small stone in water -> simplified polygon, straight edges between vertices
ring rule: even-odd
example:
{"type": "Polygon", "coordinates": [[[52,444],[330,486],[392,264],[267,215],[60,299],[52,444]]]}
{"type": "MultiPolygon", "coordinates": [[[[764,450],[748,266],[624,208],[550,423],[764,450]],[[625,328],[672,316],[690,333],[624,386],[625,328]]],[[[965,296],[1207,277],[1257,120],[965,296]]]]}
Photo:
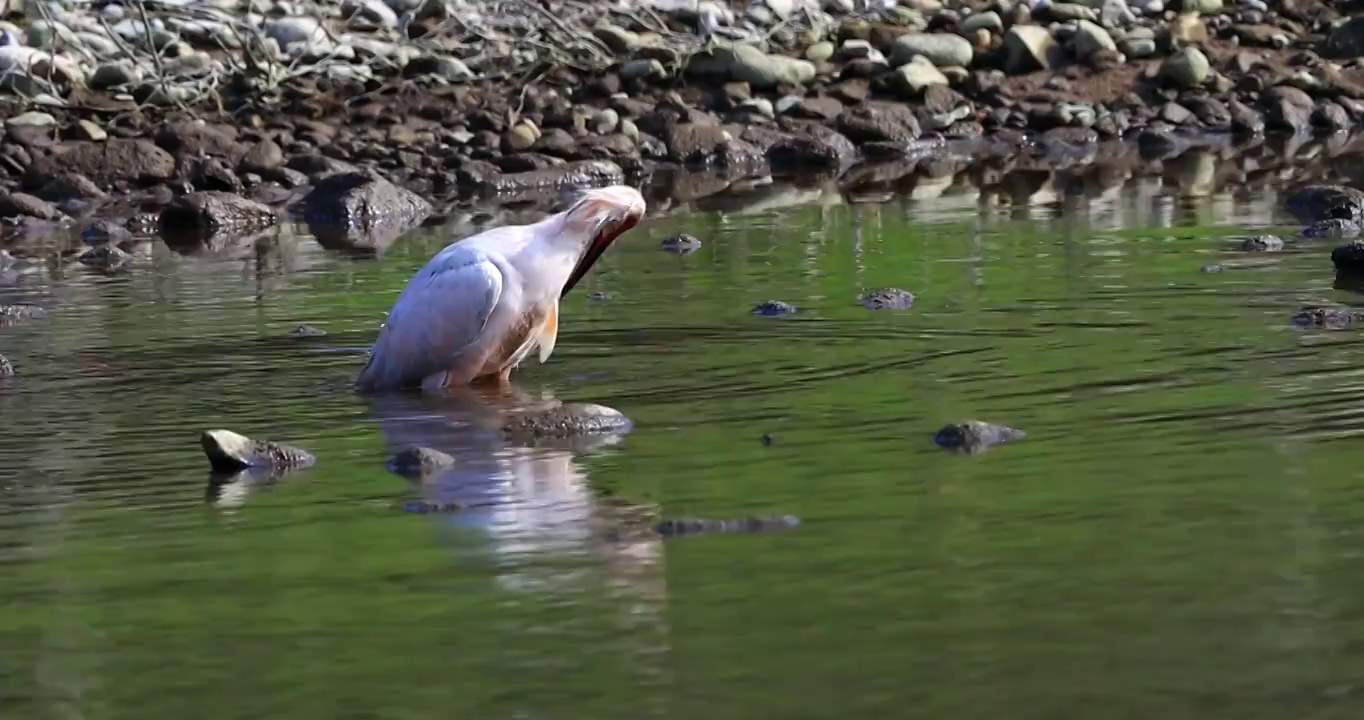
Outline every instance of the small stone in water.
{"type": "Polygon", "coordinates": [[[112,244],[106,244],[91,248],[78,257],[78,261],[86,266],[107,269],[116,269],[132,259],[131,255],[112,244]]]}
{"type": "Polygon", "coordinates": [[[913,305],[915,298],[911,293],[897,288],[887,288],[870,291],[860,298],[860,303],[869,309],[907,309],[913,305]]]}
{"type": "Polygon", "coordinates": [[[772,446],[775,442],[775,437],[768,433],[764,433],[761,437],[761,441],[764,446],[772,446]]]}
{"type": "Polygon", "coordinates": [[[1353,310],[1346,307],[1312,307],[1305,308],[1294,315],[1290,320],[1296,325],[1307,327],[1317,326],[1333,330],[1343,329],[1359,321],[1364,318],[1364,311],[1353,310]]]}
{"type": "Polygon", "coordinates": [[[767,316],[776,316],[794,314],[798,312],[797,307],[789,303],[782,301],[766,301],[756,306],[752,309],[751,314],[767,316]]]}
{"type": "Polygon", "coordinates": [[[311,325],[303,324],[298,326],[289,332],[289,337],[300,339],[306,338],[321,337],[327,336],[326,332],[311,325]]]}
{"type": "Polygon", "coordinates": [[[1200,267],[1200,272],[1207,273],[1217,273],[1222,272],[1228,269],[1227,266],[1220,264],[1211,264],[1200,267]]]}
{"type": "Polygon", "coordinates": [[[296,447],[270,441],[258,441],[227,430],[205,430],[201,436],[201,445],[214,472],[234,472],[249,468],[262,468],[274,471],[281,471],[306,468],[316,463],[316,459],[311,453],[296,447]]]}
{"type": "Polygon", "coordinates": [[[609,301],[612,297],[608,292],[596,291],[588,294],[588,299],[592,301],[601,302],[609,301]]]}
{"type": "Polygon", "coordinates": [[[80,237],[85,244],[93,246],[107,244],[121,244],[131,241],[131,232],[124,226],[113,221],[100,219],[92,221],[81,230],[80,237]]]}
{"type": "Polygon", "coordinates": [[[995,445],[1027,437],[1025,432],[1005,426],[974,420],[969,420],[961,422],[949,424],[940,429],[934,436],[934,442],[942,448],[971,453],[979,452],[995,445]]]}
{"type": "Polygon", "coordinates": [[[1284,241],[1279,237],[1272,235],[1262,235],[1248,238],[1242,242],[1241,249],[1250,252],[1272,252],[1284,249],[1284,241]]]}
{"type": "Polygon", "coordinates": [[[688,254],[694,252],[700,248],[702,244],[700,240],[688,234],[677,234],[664,239],[660,244],[662,249],[679,254],[688,254]]]}
{"type": "Polygon", "coordinates": [[[425,447],[414,446],[406,448],[395,455],[389,463],[390,468],[399,475],[411,478],[421,478],[437,472],[447,467],[454,465],[456,461],[454,457],[441,451],[425,447]]]}
{"type": "Polygon", "coordinates": [[[4,356],[0,354],[0,378],[7,377],[11,377],[15,375],[15,371],[11,362],[4,356]]]}

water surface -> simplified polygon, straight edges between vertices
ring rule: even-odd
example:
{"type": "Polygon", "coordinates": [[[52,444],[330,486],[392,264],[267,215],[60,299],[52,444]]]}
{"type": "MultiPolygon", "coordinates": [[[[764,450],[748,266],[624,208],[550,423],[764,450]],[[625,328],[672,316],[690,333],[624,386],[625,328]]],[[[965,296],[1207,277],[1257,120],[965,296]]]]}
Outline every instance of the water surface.
{"type": "Polygon", "coordinates": [[[461,227],[418,231],[371,260],[324,251],[295,226],[234,257],[187,257],[147,244],[127,271],[107,275],[50,254],[41,267],[0,277],[0,301],[42,303],[50,317],[0,330],[0,349],[20,371],[0,391],[0,712],[7,718],[832,718],[1359,718],[1364,711],[1364,517],[1358,332],[1297,329],[1287,319],[1304,303],[1357,301],[1332,285],[1327,241],[1304,242],[1252,269],[1200,274],[1207,263],[1244,261],[1236,235],[1291,231],[1271,191],[1188,197],[1154,179],[1090,200],[987,206],[955,187],[939,197],[847,206],[834,193],[804,192],[802,205],[664,215],[640,225],[566,301],[554,359],[515,374],[516,405],[568,399],[608,404],[635,419],[633,434],[591,447],[514,448],[485,430],[504,406],[471,398],[366,400],[349,392],[363,352],[405,279],[461,227]],[[209,426],[299,444],[321,457],[317,467],[270,483],[211,485],[197,434],[209,426]],[[654,517],[795,513],[804,523],[788,533],[661,540],[636,531],[654,517]],[[941,423],[967,417],[1027,429],[1029,439],[973,457],[945,454],[929,441],[941,423]],[[456,471],[426,488],[385,470],[392,448],[417,440],[458,456],[456,471]],[[909,312],[870,312],[855,302],[863,288],[899,286],[919,296],[909,312]],[[402,503],[450,494],[487,501],[477,513],[411,514],[402,503]],[[696,234],[705,247],[679,258],[657,244],[675,231],[696,234]],[[801,307],[793,318],[752,317],[750,307],[769,298],[801,307]],[[302,322],[328,331],[320,341],[287,337],[302,322]]]}

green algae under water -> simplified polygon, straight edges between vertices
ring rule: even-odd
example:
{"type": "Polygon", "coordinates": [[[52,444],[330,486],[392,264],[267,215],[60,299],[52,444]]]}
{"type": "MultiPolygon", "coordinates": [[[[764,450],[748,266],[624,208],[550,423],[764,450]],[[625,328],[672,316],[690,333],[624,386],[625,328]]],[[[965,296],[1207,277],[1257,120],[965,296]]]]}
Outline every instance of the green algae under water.
{"type": "Polygon", "coordinates": [[[283,228],[268,253],[189,259],[152,246],[124,272],[106,275],[69,264],[1,279],[0,301],[44,304],[49,318],[0,329],[0,349],[21,372],[0,389],[0,717],[101,719],[354,718],[1125,718],[1273,720],[1364,717],[1364,416],[1358,331],[1301,330],[1287,320],[1303,303],[1358,300],[1331,287],[1329,244],[1295,243],[1257,268],[1204,275],[1201,265],[1240,260],[1235,235],[1291,231],[1271,195],[1186,201],[1137,184],[1089,205],[995,211],[953,198],[852,206],[825,201],[759,211],[655,216],[623,239],[565,304],[556,356],[513,376],[523,395],[602,403],[629,414],[636,429],[621,441],[584,451],[491,447],[465,423],[479,408],[373,403],[348,392],[364,348],[398,290],[451,231],[420,230],[369,261],[324,252],[296,228],[283,228]],[[211,426],[300,445],[319,455],[318,466],[273,483],[210,490],[197,432],[211,426]],[[495,502],[475,515],[403,513],[396,505],[430,491],[384,469],[392,444],[418,437],[457,456],[458,477],[495,502]],[[612,536],[623,505],[664,517],[792,513],[803,523],[788,532],[669,539],[612,536]],[[1028,439],[969,458],[935,449],[930,437],[942,423],[971,417],[1025,428],[1028,439]],[[863,289],[901,286],[919,297],[912,310],[873,312],[856,304],[863,289]],[[680,231],[702,238],[701,251],[680,257],[659,250],[659,239],[680,231]],[[777,319],[749,314],[763,300],[791,301],[801,312],[777,319]],[[294,341],[287,333],[302,322],[327,330],[328,338],[294,341]]]}

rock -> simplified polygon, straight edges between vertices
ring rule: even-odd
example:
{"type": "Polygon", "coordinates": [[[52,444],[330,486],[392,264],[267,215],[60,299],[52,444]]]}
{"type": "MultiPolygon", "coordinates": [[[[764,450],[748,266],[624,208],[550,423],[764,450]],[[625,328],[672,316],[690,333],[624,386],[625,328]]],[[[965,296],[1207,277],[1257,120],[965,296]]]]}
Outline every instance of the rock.
{"type": "Polygon", "coordinates": [[[870,309],[906,309],[912,307],[915,299],[911,293],[897,288],[887,288],[870,291],[862,295],[859,300],[862,305],[870,309]]]}
{"type": "Polygon", "coordinates": [[[770,55],[751,45],[737,45],[732,48],[727,64],[729,74],[733,79],[747,82],[755,88],[771,88],[780,84],[793,85],[802,85],[815,79],[816,71],[814,64],[808,61],[777,55],[770,55]]]}
{"type": "Polygon", "coordinates": [[[126,227],[114,221],[106,219],[97,219],[90,222],[81,229],[80,236],[82,242],[88,245],[95,246],[106,244],[114,244],[118,245],[131,244],[132,240],[132,235],[126,227]]]}
{"type": "Polygon", "coordinates": [[[359,248],[368,251],[381,251],[393,238],[419,225],[434,211],[429,202],[412,192],[394,184],[373,170],[333,174],[317,182],[302,201],[304,218],[310,229],[325,247],[359,248]]]}
{"type": "Polygon", "coordinates": [[[759,516],[723,519],[695,518],[680,518],[663,520],[655,524],[654,529],[657,534],[666,537],[675,537],[712,534],[749,533],[786,530],[797,526],[801,523],[798,517],[791,515],[778,515],[774,516],[759,516]]]}
{"type": "Polygon", "coordinates": [[[805,59],[815,63],[824,62],[829,60],[834,56],[835,48],[833,42],[823,41],[812,45],[805,51],[805,59]]]}
{"type": "Polygon", "coordinates": [[[53,220],[62,217],[62,213],[49,203],[37,197],[20,192],[12,193],[6,193],[0,190],[0,218],[9,219],[20,217],[30,217],[45,220],[53,220]]]}
{"type": "Polygon", "coordinates": [[[751,310],[751,314],[766,316],[778,316],[796,314],[798,311],[797,307],[789,303],[782,301],[766,301],[757,305],[751,310]]]}
{"type": "Polygon", "coordinates": [[[156,145],[177,158],[221,157],[236,161],[243,152],[243,148],[236,138],[236,129],[230,126],[210,124],[191,121],[185,121],[164,124],[158,127],[154,137],[156,145]]]}
{"type": "Polygon", "coordinates": [[[380,0],[343,0],[340,10],[342,18],[348,20],[351,25],[369,29],[384,28],[396,28],[398,24],[398,17],[394,10],[380,0]]]}
{"type": "Polygon", "coordinates": [[[47,113],[35,111],[29,111],[4,120],[7,127],[53,127],[56,123],[56,119],[51,115],[47,113]]]}
{"type": "Polygon", "coordinates": [[[267,173],[283,166],[285,161],[283,151],[277,143],[268,138],[260,141],[249,148],[242,156],[238,164],[238,170],[242,172],[267,173]]]}
{"type": "Polygon", "coordinates": [[[1226,105],[1230,115],[1231,129],[1235,132],[1244,135],[1255,135],[1262,134],[1266,128],[1266,122],[1260,113],[1236,100],[1232,100],[1226,105]]]}
{"type": "Polygon", "coordinates": [[[1333,249],[1331,256],[1331,260],[1337,271],[1350,273],[1356,275],[1364,274],[1364,241],[1358,240],[1352,240],[1333,249]]]}
{"type": "Polygon", "coordinates": [[[969,453],[976,453],[998,444],[1026,438],[1026,432],[1005,426],[974,420],[949,424],[940,429],[934,436],[934,442],[942,448],[969,453]]]}
{"type": "Polygon", "coordinates": [[[596,112],[589,122],[591,129],[598,134],[607,135],[615,132],[619,125],[620,120],[618,112],[609,108],[596,112]]]}
{"type": "Polygon", "coordinates": [[[1206,56],[1198,48],[1187,47],[1168,58],[1162,65],[1159,74],[1179,87],[1190,88],[1198,87],[1205,83],[1211,75],[1211,66],[1206,56]]]}
{"type": "Polygon", "coordinates": [[[1320,46],[1321,53],[1324,57],[1345,59],[1364,56],[1364,17],[1358,15],[1333,28],[1320,46]]]}
{"type": "Polygon", "coordinates": [[[1051,68],[1056,46],[1054,38],[1046,28],[1033,25],[1014,25],[1004,36],[1004,47],[1006,55],[1005,70],[1011,74],[1022,74],[1033,70],[1051,68]]]}
{"type": "Polygon", "coordinates": [[[316,458],[306,451],[296,447],[269,441],[257,441],[227,430],[205,430],[201,436],[201,444],[214,472],[231,473],[250,468],[283,471],[307,468],[315,464],[316,458]]]}
{"type": "Polygon", "coordinates": [[[0,378],[6,378],[15,376],[16,372],[11,362],[4,356],[0,354],[0,378]]]}
{"type": "Polygon", "coordinates": [[[892,77],[892,85],[904,97],[911,100],[921,96],[926,89],[931,86],[949,86],[949,80],[939,69],[924,56],[920,55],[896,69],[892,77]]]}
{"type": "Polygon", "coordinates": [[[1275,252],[1283,249],[1285,245],[1284,241],[1279,237],[1272,235],[1263,235],[1246,238],[1241,245],[1241,249],[1250,252],[1275,252]]]}
{"type": "Polygon", "coordinates": [[[561,439],[585,435],[628,433],[632,428],[632,423],[625,415],[609,407],[587,403],[570,403],[550,409],[511,414],[503,423],[502,429],[507,436],[520,441],[530,441],[550,439],[561,439]]]}
{"type": "Polygon", "coordinates": [[[456,464],[456,459],[449,454],[431,448],[414,446],[400,450],[388,463],[390,469],[397,474],[414,479],[421,479],[435,474],[456,464]]]}
{"type": "Polygon", "coordinates": [[[689,254],[699,250],[702,246],[701,241],[693,236],[688,234],[677,234],[666,238],[660,242],[660,247],[665,250],[677,254],[689,254]]]}
{"type": "Polygon", "coordinates": [[[330,44],[330,39],[320,20],[313,17],[296,16],[275,18],[266,22],[263,27],[265,36],[276,41],[282,49],[292,44],[299,43],[307,47],[330,44]]]}
{"type": "Polygon", "coordinates": [[[1285,85],[1280,85],[1268,89],[1260,96],[1261,103],[1265,110],[1265,121],[1268,128],[1286,130],[1296,133],[1307,132],[1311,126],[1311,120],[1316,104],[1312,97],[1300,89],[1285,85]]]}
{"type": "Polygon", "coordinates": [[[1298,312],[1290,319],[1294,324],[1302,326],[1315,326],[1333,330],[1344,329],[1364,319],[1364,312],[1345,307],[1308,307],[1298,312]]]}
{"type": "Polygon", "coordinates": [[[960,35],[969,36],[982,29],[993,34],[1001,34],[1004,30],[1004,23],[998,12],[992,11],[976,13],[964,19],[957,28],[960,35]]]}
{"type": "Polygon", "coordinates": [[[1332,219],[1319,220],[1307,225],[1299,234],[1302,238],[1327,239],[1342,239],[1356,237],[1361,234],[1361,224],[1357,221],[1340,218],[1330,218],[1332,219]]]}
{"type": "Polygon", "coordinates": [[[1077,23],[1076,33],[1074,37],[1074,51],[1077,58],[1085,60],[1101,50],[1117,51],[1117,45],[1109,33],[1103,28],[1091,22],[1082,20],[1077,23]]]}
{"type": "Polygon", "coordinates": [[[88,267],[93,267],[108,270],[113,270],[122,266],[132,259],[132,256],[115,245],[107,244],[90,248],[78,257],[78,262],[88,267]]]}
{"type": "Polygon", "coordinates": [[[552,168],[500,175],[494,175],[473,179],[472,185],[485,194],[510,195],[553,189],[563,189],[579,187],[594,187],[624,183],[624,173],[618,164],[602,160],[574,162],[552,168]]]}
{"type": "Polygon", "coordinates": [[[890,142],[906,144],[918,138],[921,131],[918,120],[912,109],[902,104],[877,101],[870,101],[859,106],[846,109],[836,120],[836,130],[855,143],[870,142],[890,142]]]}
{"type": "Polygon", "coordinates": [[[89,85],[95,89],[108,89],[118,87],[135,85],[143,81],[143,73],[138,66],[122,61],[113,61],[98,65],[90,76],[89,85]]]}
{"type": "Polygon", "coordinates": [[[1353,123],[1345,109],[1335,102],[1324,102],[1316,105],[1311,114],[1309,120],[1310,124],[1327,132],[1341,132],[1351,128],[1353,123]]]}
{"type": "Polygon", "coordinates": [[[692,123],[678,123],[667,129],[666,140],[670,158],[681,164],[718,164],[726,167],[743,165],[761,161],[760,153],[746,143],[736,138],[721,126],[692,123]]]}
{"type": "Polygon", "coordinates": [[[88,178],[77,173],[61,173],[54,175],[48,176],[46,181],[32,191],[34,195],[50,202],[62,202],[72,200],[97,200],[106,198],[107,194],[88,178]]]}
{"type": "Polygon", "coordinates": [[[667,76],[667,72],[661,61],[654,59],[636,59],[622,64],[618,72],[621,79],[626,80],[641,80],[663,78],[667,76]]]}
{"type": "Polygon", "coordinates": [[[172,246],[197,246],[217,237],[227,235],[236,236],[247,235],[272,226],[278,221],[275,211],[265,205],[229,192],[203,191],[176,198],[161,211],[158,222],[159,234],[172,246]]]}
{"type": "Polygon", "coordinates": [[[108,133],[97,124],[89,120],[81,119],[71,129],[71,135],[72,139],[95,142],[101,142],[108,139],[108,133]]]}
{"type": "Polygon", "coordinates": [[[971,42],[959,35],[947,33],[911,33],[897,38],[893,47],[890,60],[892,66],[902,66],[916,57],[923,57],[936,67],[968,67],[972,61],[974,52],[971,42]]]}
{"type": "Polygon", "coordinates": [[[297,339],[306,339],[326,337],[328,333],[311,325],[303,324],[296,327],[288,333],[290,338],[297,339]]]}
{"type": "Polygon", "coordinates": [[[40,188],[54,180],[57,175],[71,173],[80,175],[100,185],[109,185],[118,180],[132,180],[140,182],[154,182],[169,180],[174,175],[175,163],[171,155],[149,141],[120,138],[112,138],[103,142],[69,142],[58,146],[52,154],[35,159],[23,176],[23,186],[27,189],[40,188]]]}

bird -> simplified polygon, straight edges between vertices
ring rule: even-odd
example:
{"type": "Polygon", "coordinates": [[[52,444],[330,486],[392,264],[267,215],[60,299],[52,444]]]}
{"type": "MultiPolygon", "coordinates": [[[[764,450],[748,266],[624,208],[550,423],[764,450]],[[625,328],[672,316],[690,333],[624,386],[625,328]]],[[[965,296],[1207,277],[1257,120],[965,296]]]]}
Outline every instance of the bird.
{"type": "Polygon", "coordinates": [[[392,306],[355,385],[360,393],[418,389],[432,391],[481,383],[507,387],[511,372],[536,350],[540,364],[546,363],[555,348],[559,324],[559,303],[617,238],[638,224],[646,214],[646,203],[637,189],[621,185],[586,190],[564,210],[532,224],[492,228],[446,245],[410,279],[392,306]]]}

